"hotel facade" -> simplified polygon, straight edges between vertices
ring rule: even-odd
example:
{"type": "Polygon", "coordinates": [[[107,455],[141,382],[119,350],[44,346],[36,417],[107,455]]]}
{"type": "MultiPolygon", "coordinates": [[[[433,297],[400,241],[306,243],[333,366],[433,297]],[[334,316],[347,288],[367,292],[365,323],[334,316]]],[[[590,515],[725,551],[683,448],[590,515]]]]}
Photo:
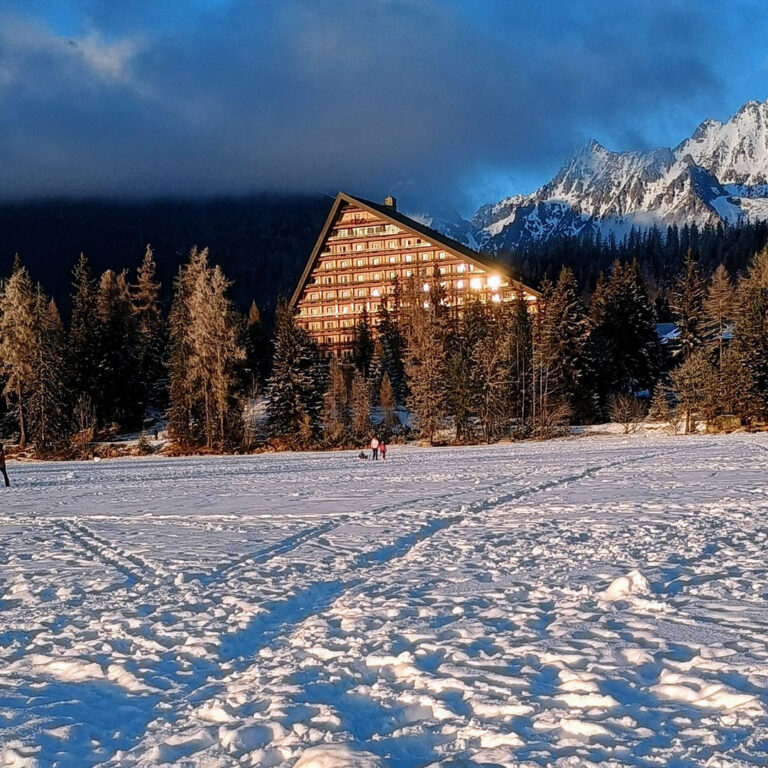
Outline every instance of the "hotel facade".
{"type": "Polygon", "coordinates": [[[298,322],[326,353],[344,355],[351,352],[356,325],[364,311],[368,313],[374,333],[378,311],[383,301],[390,301],[398,282],[401,288],[414,283],[427,295],[438,280],[446,303],[460,311],[462,306],[476,301],[498,303],[512,301],[519,295],[534,303],[539,294],[513,278],[507,267],[399,213],[394,198],[388,196],[382,205],[339,192],[291,300],[298,322]]]}

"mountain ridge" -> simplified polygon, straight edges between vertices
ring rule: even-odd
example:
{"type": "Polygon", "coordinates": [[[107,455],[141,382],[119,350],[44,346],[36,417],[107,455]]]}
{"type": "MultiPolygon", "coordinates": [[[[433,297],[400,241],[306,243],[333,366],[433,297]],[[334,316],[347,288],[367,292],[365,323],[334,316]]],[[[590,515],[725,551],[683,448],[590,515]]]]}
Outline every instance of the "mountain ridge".
{"type": "Polygon", "coordinates": [[[768,102],[747,101],[726,123],[706,117],[691,135],[673,148],[662,147],[646,151],[612,151],[593,139],[571,154],[551,180],[531,194],[518,194],[481,206],[468,221],[454,214],[428,217],[432,227],[470,246],[497,253],[554,237],[609,236],[621,239],[633,229],[666,228],[671,225],[696,224],[700,226],[768,220],[768,102]]]}

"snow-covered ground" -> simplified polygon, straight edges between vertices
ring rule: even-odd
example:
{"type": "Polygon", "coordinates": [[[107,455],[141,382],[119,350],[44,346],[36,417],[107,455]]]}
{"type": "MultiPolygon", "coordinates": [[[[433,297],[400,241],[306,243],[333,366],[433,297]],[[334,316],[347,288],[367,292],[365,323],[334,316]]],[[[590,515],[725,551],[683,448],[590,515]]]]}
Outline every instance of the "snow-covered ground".
{"type": "Polygon", "coordinates": [[[0,489],[0,766],[258,766],[574,766],[754,766],[768,761],[768,435],[611,437],[459,449],[392,448],[386,463],[361,462],[351,453],[271,455],[244,458],[124,460],[94,464],[10,464],[12,489],[0,489]]]}

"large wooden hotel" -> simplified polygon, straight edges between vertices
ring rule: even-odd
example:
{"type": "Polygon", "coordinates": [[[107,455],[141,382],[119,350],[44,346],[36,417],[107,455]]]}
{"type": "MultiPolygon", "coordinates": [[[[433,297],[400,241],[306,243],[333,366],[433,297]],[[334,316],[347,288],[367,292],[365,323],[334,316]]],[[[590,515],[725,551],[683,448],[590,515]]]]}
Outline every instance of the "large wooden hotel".
{"type": "Polygon", "coordinates": [[[507,267],[399,213],[394,198],[388,197],[380,204],[352,197],[340,192],[337,196],[290,303],[297,312],[297,321],[326,352],[343,354],[351,350],[356,323],[366,309],[375,327],[377,313],[383,300],[394,292],[396,282],[405,285],[415,280],[425,294],[430,291],[433,280],[438,279],[445,289],[446,302],[458,308],[476,300],[483,302],[508,302],[522,294],[526,300],[535,301],[538,293],[513,279],[507,267]]]}

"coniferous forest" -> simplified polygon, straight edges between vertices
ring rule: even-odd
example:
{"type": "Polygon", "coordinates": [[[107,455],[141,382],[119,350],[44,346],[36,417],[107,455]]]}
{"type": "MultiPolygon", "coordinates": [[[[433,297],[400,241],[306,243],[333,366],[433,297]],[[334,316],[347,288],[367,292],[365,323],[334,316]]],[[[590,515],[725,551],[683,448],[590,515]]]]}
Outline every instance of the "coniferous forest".
{"type": "Polygon", "coordinates": [[[576,240],[551,242],[502,256],[543,293],[534,313],[523,301],[506,305],[471,305],[460,316],[442,301],[439,280],[435,280],[427,303],[413,285],[400,285],[388,306],[357,324],[353,354],[345,361],[324,358],[276,294],[293,286],[317,230],[305,232],[309,246],[294,238],[279,279],[270,280],[269,256],[264,256],[260,294],[248,299],[207,249],[190,249],[169,284],[161,279],[153,247],[138,252],[134,268],[94,270],[85,254],[78,258],[64,287],[59,279],[52,288],[33,278],[21,254],[4,275],[0,292],[0,365],[3,439],[40,456],[76,457],[91,455],[96,444],[126,433],[140,433],[139,448],[151,452],[150,432],[165,428],[178,451],[247,451],[261,448],[340,447],[364,444],[374,430],[388,439],[483,441],[559,435],[571,424],[619,421],[629,428],[643,419],[667,422],[677,431],[690,431],[702,422],[714,429],[763,423],[768,417],[768,227],[762,224],[698,231],[696,227],[630,234],[622,243],[576,240]],[[678,329],[661,344],[656,323],[672,321],[678,329]],[[269,307],[263,318],[255,298],[269,307]]]}

